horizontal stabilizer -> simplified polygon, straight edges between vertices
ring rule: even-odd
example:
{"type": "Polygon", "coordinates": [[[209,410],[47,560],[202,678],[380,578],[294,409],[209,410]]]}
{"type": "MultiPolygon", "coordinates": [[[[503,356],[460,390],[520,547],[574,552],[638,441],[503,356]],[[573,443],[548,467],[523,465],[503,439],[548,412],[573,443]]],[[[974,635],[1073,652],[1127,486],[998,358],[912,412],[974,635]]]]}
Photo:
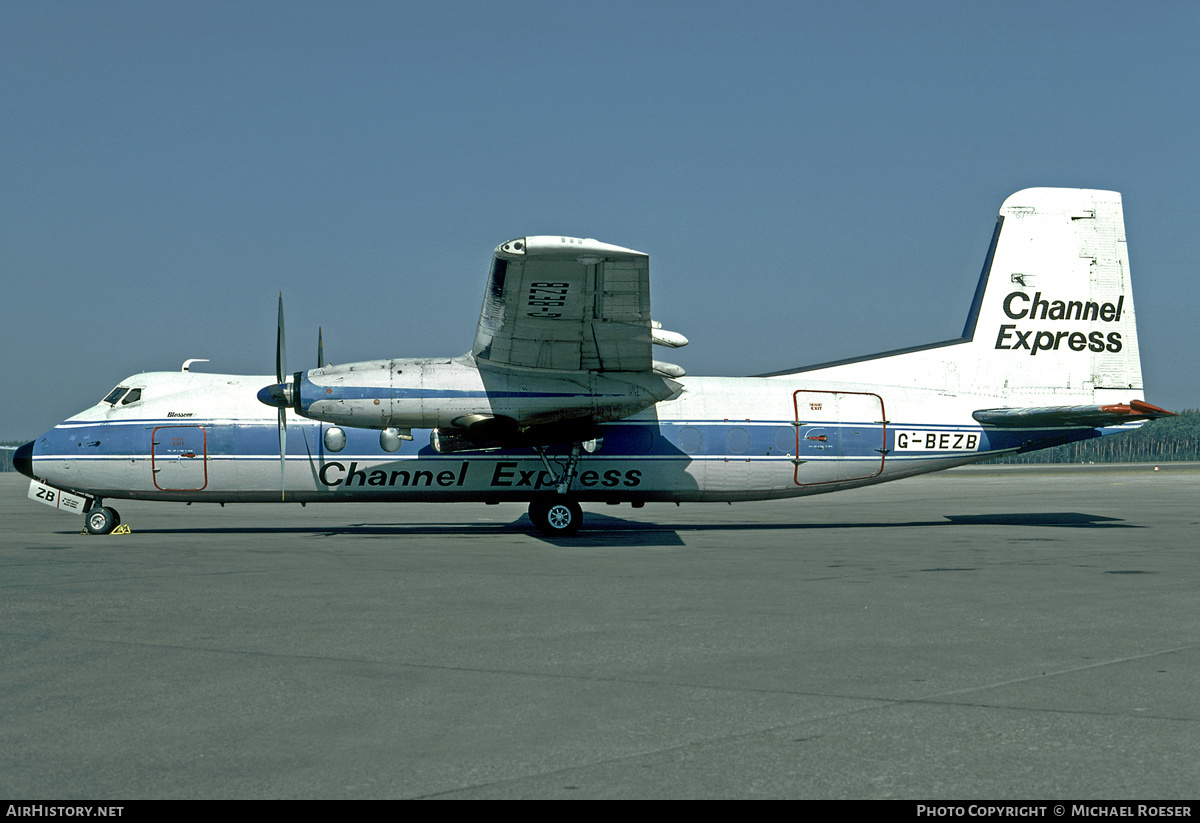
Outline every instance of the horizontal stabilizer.
{"type": "Polygon", "coordinates": [[[1139,400],[1131,400],[1128,404],[986,409],[973,412],[973,418],[984,425],[1002,428],[1091,428],[1115,426],[1128,422],[1147,420],[1176,414],[1139,400]]]}

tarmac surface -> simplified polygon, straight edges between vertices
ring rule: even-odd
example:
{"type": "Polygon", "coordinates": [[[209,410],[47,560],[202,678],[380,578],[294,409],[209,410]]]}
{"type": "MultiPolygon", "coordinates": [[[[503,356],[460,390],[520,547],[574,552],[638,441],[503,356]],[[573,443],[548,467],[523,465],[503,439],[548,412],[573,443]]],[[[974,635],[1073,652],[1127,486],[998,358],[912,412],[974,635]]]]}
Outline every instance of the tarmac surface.
{"type": "Polygon", "coordinates": [[[170,798],[648,798],[1195,799],[1200,791],[1200,464],[1150,466],[963,469],[859,490],[789,501],[719,505],[585,506],[585,531],[572,541],[550,542],[535,534],[521,506],[460,504],[192,506],[114,501],[131,535],[80,535],[82,520],[25,498],[26,478],[0,474],[0,797],[44,800],[170,798]]]}

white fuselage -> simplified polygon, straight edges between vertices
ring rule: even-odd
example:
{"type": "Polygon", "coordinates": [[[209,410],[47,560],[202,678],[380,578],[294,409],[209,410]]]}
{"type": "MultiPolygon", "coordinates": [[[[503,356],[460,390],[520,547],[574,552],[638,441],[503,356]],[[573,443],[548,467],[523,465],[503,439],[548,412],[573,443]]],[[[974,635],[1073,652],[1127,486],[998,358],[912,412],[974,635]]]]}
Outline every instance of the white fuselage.
{"type": "MultiPolygon", "coordinates": [[[[688,377],[674,398],[659,402],[627,419],[602,425],[603,439],[592,453],[583,452],[570,493],[580,500],[631,501],[734,501],[807,495],[874,483],[982,460],[1053,434],[1019,430],[987,431],[970,414],[994,399],[909,386],[877,386],[817,379],[819,373],[763,378],[688,377]]],[[[326,448],[324,432],[332,424],[288,412],[285,487],[282,497],[276,411],[258,402],[255,393],[270,377],[179,373],[146,373],[125,382],[143,389],[143,400],[124,406],[101,403],[71,418],[34,441],[35,474],[52,485],[97,497],[225,502],[309,502],[347,500],[523,500],[553,492],[552,474],[537,453],[527,449],[436,454],[429,444],[429,432],[417,429],[396,453],[384,452],[376,429],[346,427],[346,446],[336,453],[326,448]]],[[[551,462],[566,459],[565,450],[548,450],[551,462]]]]}

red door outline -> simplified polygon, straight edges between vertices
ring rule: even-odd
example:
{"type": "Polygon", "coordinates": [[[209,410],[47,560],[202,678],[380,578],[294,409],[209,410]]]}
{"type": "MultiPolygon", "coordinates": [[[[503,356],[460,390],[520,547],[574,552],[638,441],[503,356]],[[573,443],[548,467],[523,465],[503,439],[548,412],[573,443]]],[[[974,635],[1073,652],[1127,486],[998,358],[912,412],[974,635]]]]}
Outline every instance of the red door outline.
{"type": "MultiPolygon", "coordinates": [[[[200,426],[160,426],[152,430],[151,455],[152,478],[156,488],[163,491],[200,491],[207,487],[207,433],[205,428],[200,426]],[[158,462],[166,463],[170,460],[181,462],[194,460],[200,457],[202,483],[198,486],[178,487],[166,487],[159,485],[158,476],[160,469],[158,462]],[[179,443],[174,442],[166,448],[160,449],[159,432],[170,429],[187,429],[199,431],[200,437],[200,454],[196,453],[194,446],[190,448],[185,435],[179,443]]],[[[167,433],[164,437],[172,436],[167,433]]]]}
{"type": "MultiPolygon", "coordinates": [[[[874,478],[882,474],[886,458],[887,428],[887,418],[883,399],[880,395],[872,392],[835,391],[827,390],[795,390],[793,396],[796,427],[796,443],[794,477],[794,484],[801,486],[812,486],[874,478]],[[878,467],[873,473],[813,482],[802,482],[799,476],[801,466],[803,462],[800,458],[801,451],[800,442],[802,422],[808,415],[802,417],[800,405],[802,395],[851,395],[875,398],[878,402],[880,419],[874,422],[882,425],[880,446],[877,450],[880,455],[878,467]]],[[[837,423],[841,420],[825,418],[818,423],[837,423]]],[[[805,398],[806,404],[810,404],[816,400],[805,398]]]]}

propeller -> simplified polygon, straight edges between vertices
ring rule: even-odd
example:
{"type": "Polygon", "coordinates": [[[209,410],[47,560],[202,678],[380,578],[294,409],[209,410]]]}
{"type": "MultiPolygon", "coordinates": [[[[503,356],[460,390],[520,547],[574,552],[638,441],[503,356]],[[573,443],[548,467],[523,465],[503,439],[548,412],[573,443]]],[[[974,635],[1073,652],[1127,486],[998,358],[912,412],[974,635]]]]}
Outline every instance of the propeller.
{"type": "MultiPolygon", "coordinates": [[[[285,500],[285,482],[287,419],[286,410],[290,406],[298,409],[299,373],[293,376],[290,385],[288,381],[289,374],[287,370],[284,314],[282,294],[280,291],[278,309],[275,383],[258,390],[257,397],[261,403],[278,408],[278,423],[281,485],[281,500],[285,500]]],[[[324,367],[323,333],[319,326],[317,357],[317,368],[324,367]]]]}
{"type": "Polygon", "coordinates": [[[281,500],[285,498],[285,487],[286,433],[287,429],[286,408],[292,404],[295,387],[287,385],[286,347],[282,291],[279,295],[275,376],[277,382],[258,391],[256,396],[260,402],[277,408],[279,440],[281,487],[281,500]]]}

